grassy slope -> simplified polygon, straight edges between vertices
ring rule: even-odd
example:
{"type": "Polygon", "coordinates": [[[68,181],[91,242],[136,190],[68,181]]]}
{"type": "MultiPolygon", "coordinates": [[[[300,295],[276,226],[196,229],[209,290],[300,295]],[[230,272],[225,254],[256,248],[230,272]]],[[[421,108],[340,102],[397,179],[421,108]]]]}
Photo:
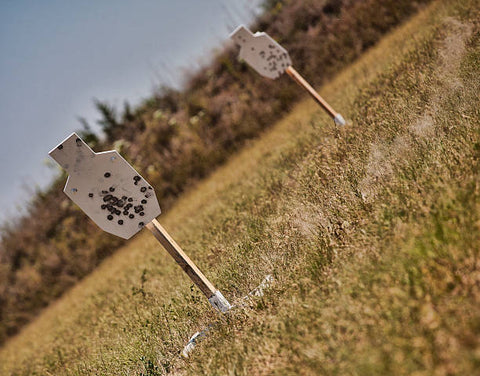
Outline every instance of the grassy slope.
{"type": "MultiPolygon", "coordinates": [[[[132,107],[125,103],[122,110],[96,101],[101,117],[99,123],[107,137],[106,141],[99,141],[96,135],[85,129],[78,132],[96,152],[116,148],[152,184],[165,212],[185,189],[206,176],[249,140],[282,118],[304,94],[293,80],[266,80],[238,61],[238,48],[233,45],[214,54],[210,63],[187,80],[186,88],[180,92],[165,88],[157,90],[139,106],[132,107]]],[[[86,221],[84,213],[62,192],[66,175],[58,177],[46,191],[38,192],[27,206],[25,215],[0,227],[0,344],[37,315],[40,310],[92,271],[100,262],[126,243],[121,239],[103,232],[91,221],[86,221]]],[[[387,32],[420,9],[432,0],[273,0],[266,2],[263,13],[251,28],[265,31],[280,41],[290,53],[297,69],[314,84],[318,85],[356,59],[369,47],[377,43],[387,32]]]]}
{"type": "Polygon", "coordinates": [[[273,273],[276,282],[266,295],[248,308],[232,312],[185,362],[177,354],[191,334],[218,319],[200,295],[147,233],[138,236],[7,344],[0,351],[0,374],[137,374],[154,375],[169,371],[190,374],[446,374],[471,374],[480,367],[479,262],[480,199],[479,166],[480,153],[479,114],[480,24],[479,1],[467,0],[455,5],[440,1],[402,27],[320,91],[354,123],[337,132],[310,99],[303,102],[283,121],[232,159],[196,189],[184,196],[161,222],[231,301],[239,298],[255,286],[266,274],[273,273]]]}

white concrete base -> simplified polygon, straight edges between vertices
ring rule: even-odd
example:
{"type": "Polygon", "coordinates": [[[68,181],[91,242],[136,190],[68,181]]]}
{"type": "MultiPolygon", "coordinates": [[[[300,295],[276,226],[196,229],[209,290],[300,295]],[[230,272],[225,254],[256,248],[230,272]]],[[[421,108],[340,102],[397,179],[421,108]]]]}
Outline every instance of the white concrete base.
{"type": "Polygon", "coordinates": [[[342,115],[339,113],[338,112],[334,118],[334,121],[336,125],[338,125],[342,126],[346,125],[346,122],[342,115]]]}
{"type": "Polygon", "coordinates": [[[211,297],[208,299],[211,305],[218,310],[223,313],[224,313],[231,309],[232,307],[225,297],[223,296],[221,292],[217,290],[215,294],[211,297]]]}

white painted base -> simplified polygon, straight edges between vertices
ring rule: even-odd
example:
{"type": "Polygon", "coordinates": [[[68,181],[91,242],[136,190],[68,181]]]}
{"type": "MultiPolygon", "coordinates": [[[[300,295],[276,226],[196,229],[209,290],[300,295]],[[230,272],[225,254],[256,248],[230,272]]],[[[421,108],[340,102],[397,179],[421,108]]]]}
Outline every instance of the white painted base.
{"type": "Polygon", "coordinates": [[[342,126],[346,125],[346,122],[342,115],[339,113],[338,112],[334,118],[334,121],[336,125],[338,125],[342,126]]]}
{"type": "Polygon", "coordinates": [[[221,292],[217,290],[215,294],[211,297],[208,299],[211,305],[218,310],[223,313],[228,311],[228,310],[232,308],[232,307],[225,297],[223,296],[221,292]]]}

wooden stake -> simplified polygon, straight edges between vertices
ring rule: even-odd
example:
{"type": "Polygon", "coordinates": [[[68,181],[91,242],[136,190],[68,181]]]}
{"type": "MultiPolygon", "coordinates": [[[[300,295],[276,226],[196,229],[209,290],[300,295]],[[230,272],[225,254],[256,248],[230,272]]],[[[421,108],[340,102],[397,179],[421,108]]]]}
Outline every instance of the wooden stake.
{"type": "Polygon", "coordinates": [[[222,312],[228,311],[231,307],[230,303],[224,298],[220,291],[216,290],[212,283],[207,278],[185,253],[181,248],[160,224],[155,218],[145,226],[152,232],[155,237],[186,273],[204,294],[208,299],[212,306],[222,312]]]}
{"type": "Polygon", "coordinates": [[[339,114],[324,100],[306,80],[291,66],[288,66],[285,71],[291,77],[311,95],[315,101],[323,107],[328,113],[331,117],[335,119],[339,114]]]}
{"type": "Polygon", "coordinates": [[[199,288],[204,293],[207,298],[211,298],[217,291],[213,285],[191,260],[184,252],[181,248],[155,218],[154,220],[146,225],[146,226],[153,234],[162,245],[199,288]]]}

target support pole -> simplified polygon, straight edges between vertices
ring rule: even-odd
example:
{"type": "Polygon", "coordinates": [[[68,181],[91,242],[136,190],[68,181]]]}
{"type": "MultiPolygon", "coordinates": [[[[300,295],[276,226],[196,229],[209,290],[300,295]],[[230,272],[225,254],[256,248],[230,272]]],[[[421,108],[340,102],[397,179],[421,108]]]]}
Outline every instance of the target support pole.
{"type": "Polygon", "coordinates": [[[295,69],[291,66],[286,68],[285,72],[301,86],[305,89],[318,104],[333,118],[334,122],[338,125],[345,125],[345,121],[340,113],[336,112],[319,94],[295,69]]]}
{"type": "Polygon", "coordinates": [[[197,286],[207,298],[212,306],[222,312],[228,311],[231,307],[229,303],[223,296],[220,291],[216,289],[208,279],[185,253],[182,249],[155,218],[145,226],[150,231],[177,263],[197,286]]]}

